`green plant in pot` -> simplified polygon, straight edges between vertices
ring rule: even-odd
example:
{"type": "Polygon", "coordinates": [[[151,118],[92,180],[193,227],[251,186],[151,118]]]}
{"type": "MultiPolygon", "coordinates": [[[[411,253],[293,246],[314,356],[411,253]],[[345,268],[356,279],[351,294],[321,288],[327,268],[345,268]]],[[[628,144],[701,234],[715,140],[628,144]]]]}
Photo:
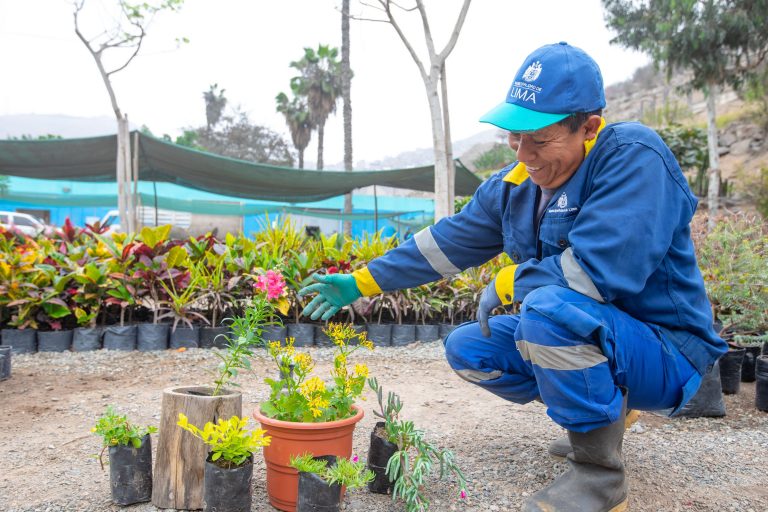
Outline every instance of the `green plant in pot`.
{"type": "Polygon", "coordinates": [[[151,322],[142,322],[137,325],[137,350],[144,351],[163,350],[168,348],[170,325],[160,321],[169,310],[166,293],[161,283],[164,281],[169,282],[178,277],[181,272],[173,266],[180,259],[186,258],[186,252],[168,239],[171,229],[170,225],[142,228],[140,235],[141,241],[132,247],[137,258],[133,266],[133,277],[138,280],[137,292],[139,304],[151,314],[151,322]]]}
{"type": "Polygon", "coordinates": [[[199,300],[204,277],[190,269],[168,280],[168,284],[163,281],[159,282],[167,294],[168,311],[160,315],[160,319],[168,318],[172,319],[170,348],[193,347],[198,347],[199,333],[195,328],[195,323],[200,322],[208,325],[208,319],[199,311],[195,308],[199,300]],[[177,331],[181,325],[187,329],[183,331],[177,331]]]}
{"type": "Polygon", "coordinates": [[[118,414],[112,406],[108,406],[105,412],[90,431],[102,437],[102,450],[99,456],[99,461],[103,470],[103,453],[108,450],[110,463],[110,484],[113,502],[122,506],[149,501],[152,494],[152,455],[150,434],[155,433],[158,428],[151,426],[141,427],[129,422],[126,416],[118,414]]]}
{"type": "Polygon", "coordinates": [[[203,478],[206,468],[205,461],[208,451],[204,442],[193,439],[179,439],[176,424],[181,413],[193,425],[217,424],[220,418],[242,417],[242,394],[232,389],[241,370],[250,368],[250,359],[253,347],[264,344],[260,334],[263,328],[262,323],[273,313],[273,304],[264,296],[257,296],[251,301],[242,315],[231,319],[232,333],[228,335],[226,348],[221,352],[216,351],[220,361],[213,375],[213,385],[181,386],[168,388],[163,391],[160,429],[155,470],[155,488],[152,499],[153,504],[159,508],[192,509],[203,508],[204,497],[203,478]]]}
{"type": "Polygon", "coordinates": [[[72,346],[75,351],[95,350],[101,347],[101,330],[97,325],[102,308],[102,302],[106,293],[107,277],[104,264],[97,261],[89,261],[85,265],[76,267],[73,277],[77,287],[72,299],[75,305],[74,311],[77,327],[73,334],[72,346]]]}
{"type": "Polygon", "coordinates": [[[367,383],[377,396],[379,410],[373,413],[385,421],[378,423],[372,435],[371,451],[368,458],[369,466],[375,473],[380,471],[382,457],[374,452],[373,438],[378,436],[395,447],[387,462],[385,472],[391,484],[393,500],[402,499],[407,512],[419,512],[428,510],[429,502],[424,492],[435,464],[439,465],[439,478],[444,478],[450,471],[458,481],[460,498],[465,499],[467,495],[465,479],[455,460],[454,454],[450,450],[438,448],[427,439],[424,431],[417,429],[412,421],[401,419],[400,415],[403,405],[397,393],[389,392],[385,402],[382,389],[375,378],[370,378],[367,383]]]}
{"type": "Polygon", "coordinates": [[[15,237],[7,238],[1,237],[5,250],[0,267],[0,303],[5,311],[8,318],[2,334],[3,344],[12,346],[13,352],[18,353],[36,352],[37,348],[36,331],[38,325],[35,317],[38,309],[40,294],[41,274],[35,266],[43,261],[44,256],[33,242],[29,240],[22,242],[15,237]]]}
{"type": "Polygon", "coordinates": [[[200,294],[200,302],[203,306],[209,325],[201,330],[200,346],[207,349],[218,345],[216,338],[226,333],[227,329],[226,325],[220,325],[225,312],[235,301],[234,293],[237,286],[237,280],[230,279],[227,272],[225,254],[219,254],[212,251],[206,251],[202,260],[195,265],[195,273],[201,275],[203,284],[200,294]]]}
{"type": "Polygon", "coordinates": [[[363,417],[363,410],[355,405],[355,400],[362,395],[368,373],[367,365],[352,363],[353,353],[362,348],[370,350],[374,347],[363,333],[358,333],[352,326],[331,323],[325,331],[334,344],[335,350],[329,383],[313,373],[314,363],[310,354],[296,350],[290,337],[284,345],[277,342],[269,342],[268,350],[277,367],[277,377],[264,379],[270,388],[270,397],[252,414],[272,437],[272,444],[263,451],[267,465],[267,488],[271,504],[281,510],[294,510],[296,503],[299,477],[289,464],[290,457],[306,453],[330,455],[350,458],[352,450],[352,436],[355,426],[363,417]]]}
{"type": "Polygon", "coordinates": [[[363,487],[374,478],[373,472],[367,469],[365,463],[354,456],[351,460],[345,457],[325,456],[314,456],[308,452],[299,456],[291,457],[290,466],[297,470],[299,475],[296,512],[313,512],[319,510],[330,512],[338,512],[342,494],[342,489],[353,489],[363,487]]]}
{"type": "Polygon", "coordinates": [[[765,334],[768,329],[768,228],[763,221],[756,216],[738,214],[719,219],[713,230],[698,240],[697,254],[708,295],[712,303],[715,320],[722,324],[721,336],[727,340],[732,349],[719,360],[724,393],[737,393],[741,380],[754,381],[754,361],[757,356],[755,347],[749,346],[759,344],[759,337],[765,334]]]}
{"type": "Polygon", "coordinates": [[[273,315],[273,307],[266,295],[260,294],[250,300],[242,315],[229,319],[230,333],[224,336],[226,341],[226,347],[224,351],[216,351],[215,353],[220,362],[215,373],[213,396],[219,395],[226,385],[239,386],[234,380],[239,374],[240,369],[251,370],[250,359],[253,355],[252,350],[256,347],[263,347],[266,341],[263,337],[263,333],[266,326],[271,325],[270,319],[273,315]]]}
{"type": "Polygon", "coordinates": [[[190,423],[187,417],[180,412],[177,425],[206,444],[210,449],[205,460],[203,504],[205,512],[238,512],[251,510],[251,484],[253,472],[253,454],[261,448],[270,444],[271,439],[263,429],[246,430],[248,419],[235,416],[206,423],[202,430],[190,423]]]}

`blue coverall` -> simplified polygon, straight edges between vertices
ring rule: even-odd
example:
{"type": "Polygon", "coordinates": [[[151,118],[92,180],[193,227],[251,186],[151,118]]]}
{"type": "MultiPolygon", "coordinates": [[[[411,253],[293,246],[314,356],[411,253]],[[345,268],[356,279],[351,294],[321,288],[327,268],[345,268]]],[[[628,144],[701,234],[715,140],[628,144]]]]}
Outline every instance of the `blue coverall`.
{"type": "Polygon", "coordinates": [[[628,408],[643,410],[679,409],[697,392],[702,376],[728,347],[713,330],[710,304],[696,262],[689,224],[698,205],[674,156],[654,131],[635,122],[606,125],[586,148],[586,157],[574,175],[554,193],[536,231],[534,218],[539,189],[529,178],[524,164],[513,163],[484,182],[462,212],[439,221],[354,274],[364,295],[372,289],[386,291],[411,287],[446,277],[483,263],[504,251],[515,264],[507,302],[522,302],[520,315],[501,315],[490,318],[491,338],[482,337],[477,321],[460,325],[446,339],[446,357],[459,376],[511,401],[522,404],[541,397],[552,420],[570,431],[585,432],[614,422],[619,416],[622,404],[621,386],[628,390],[628,408]]]}

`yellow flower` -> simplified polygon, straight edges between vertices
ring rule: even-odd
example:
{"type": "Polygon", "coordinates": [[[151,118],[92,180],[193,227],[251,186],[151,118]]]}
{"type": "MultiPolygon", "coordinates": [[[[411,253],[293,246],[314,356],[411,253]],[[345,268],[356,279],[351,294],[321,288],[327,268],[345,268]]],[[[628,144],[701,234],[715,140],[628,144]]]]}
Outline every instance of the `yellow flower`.
{"type": "Polygon", "coordinates": [[[346,360],[347,362],[346,355],[341,353],[336,355],[334,359],[335,365],[338,368],[343,366],[346,365],[346,360]]]}
{"type": "Polygon", "coordinates": [[[305,398],[309,399],[313,395],[319,392],[325,391],[325,383],[318,377],[312,377],[300,385],[300,392],[305,398]]]}
{"type": "Polygon", "coordinates": [[[367,378],[369,374],[369,370],[367,366],[364,364],[356,364],[354,370],[357,375],[363,377],[367,378]]]}
{"type": "Polygon", "coordinates": [[[303,371],[307,372],[311,371],[312,365],[312,359],[310,355],[305,353],[296,353],[293,358],[295,365],[299,367],[303,371]]]}
{"type": "Polygon", "coordinates": [[[322,409],[328,407],[329,401],[324,399],[320,396],[316,396],[311,400],[309,401],[308,405],[313,416],[316,418],[322,415],[322,409]]]}

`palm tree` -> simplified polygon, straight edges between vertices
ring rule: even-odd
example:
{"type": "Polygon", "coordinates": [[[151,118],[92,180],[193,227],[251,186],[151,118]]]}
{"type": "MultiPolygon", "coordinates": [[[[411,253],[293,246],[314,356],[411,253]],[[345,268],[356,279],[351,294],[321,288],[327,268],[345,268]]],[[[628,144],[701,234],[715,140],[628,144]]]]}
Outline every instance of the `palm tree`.
{"type": "Polygon", "coordinates": [[[323,169],[323,153],[324,125],[329,115],[335,112],[336,104],[342,93],[341,82],[341,64],[337,59],[339,50],[326,45],[319,45],[317,51],[306,47],[304,57],[298,61],[291,62],[290,66],[298,70],[302,74],[291,80],[292,87],[298,94],[307,98],[310,118],[313,124],[317,126],[318,134],[318,148],[317,169],[323,169]]]}
{"type": "Polygon", "coordinates": [[[290,101],[286,94],[282,92],[276,96],[277,112],[282,113],[286,119],[286,123],[290,131],[292,141],[298,153],[299,165],[300,170],[304,168],[304,151],[309,144],[314,126],[311,122],[306,98],[296,95],[294,90],[294,96],[290,101]]]}

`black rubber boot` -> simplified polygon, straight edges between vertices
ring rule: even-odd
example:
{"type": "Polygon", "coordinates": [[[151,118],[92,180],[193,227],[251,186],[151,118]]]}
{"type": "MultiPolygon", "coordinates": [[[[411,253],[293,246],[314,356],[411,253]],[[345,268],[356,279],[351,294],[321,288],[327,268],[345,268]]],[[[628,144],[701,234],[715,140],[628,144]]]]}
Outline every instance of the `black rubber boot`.
{"type": "Polygon", "coordinates": [[[529,512],[624,512],[627,507],[628,489],[622,457],[622,445],[625,428],[626,408],[626,394],[621,414],[617,421],[609,425],[585,433],[567,432],[573,451],[567,455],[569,470],[544,489],[534,494],[525,504],[523,510],[529,512]]]}
{"type": "MultiPolygon", "coordinates": [[[[553,458],[560,460],[565,460],[568,454],[572,452],[572,449],[570,441],[567,435],[551,441],[548,447],[548,454],[553,458]]],[[[629,429],[639,418],[639,411],[635,410],[628,410],[626,415],[625,424],[625,429],[629,429]]]]}

